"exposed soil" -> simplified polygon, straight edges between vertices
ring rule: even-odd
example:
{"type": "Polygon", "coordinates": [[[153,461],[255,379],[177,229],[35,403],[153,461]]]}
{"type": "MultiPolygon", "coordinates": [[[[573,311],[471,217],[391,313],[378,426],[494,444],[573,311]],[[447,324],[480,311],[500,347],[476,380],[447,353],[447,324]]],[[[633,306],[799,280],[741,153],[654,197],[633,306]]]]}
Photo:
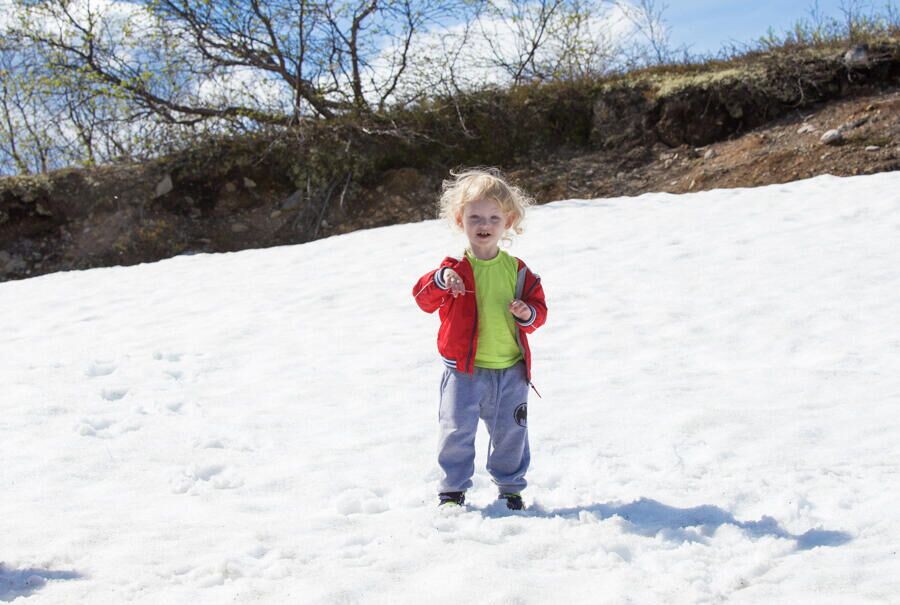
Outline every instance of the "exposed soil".
{"type": "Polygon", "coordinates": [[[525,168],[511,171],[511,175],[524,184],[542,200],[628,196],[654,191],[681,193],[719,188],[750,187],[787,182],[825,174],[848,176],[900,170],[900,89],[885,91],[827,103],[795,113],[732,139],[701,147],[681,146],[673,149],[660,144],[642,148],[635,148],[623,156],[615,152],[603,151],[556,159],[544,165],[536,163],[525,168]],[[824,133],[833,129],[841,129],[843,140],[837,144],[827,145],[820,140],[824,133]]]}
{"type": "MultiPolygon", "coordinates": [[[[228,251],[301,242],[360,229],[434,218],[437,195],[447,167],[388,167],[372,179],[356,184],[351,196],[338,180],[329,186],[329,205],[319,208],[303,203],[303,191],[296,190],[293,181],[264,162],[233,167],[212,165],[192,176],[175,172],[165,161],[138,165],[114,165],[85,170],[64,170],[42,178],[0,179],[0,281],[30,277],[55,271],[145,262],[187,253],[228,251]]],[[[624,120],[620,139],[610,136],[600,145],[571,145],[505,163],[501,168],[542,203],[559,199],[632,196],[655,191],[678,193],[730,187],[749,187],[786,182],[826,174],[848,176],[900,169],[900,89],[894,74],[887,83],[838,92],[841,97],[789,111],[751,130],[737,128],[726,139],[699,146],[687,143],[719,135],[685,127],[672,148],[664,142],[674,127],[659,116],[672,109],[657,107],[653,130],[636,118],[624,120]],[[830,145],[820,141],[824,133],[835,128],[841,131],[841,140],[830,145]]],[[[743,109],[723,102],[720,116],[740,115],[743,109]]],[[[686,121],[708,119],[687,114],[679,118],[686,121]]],[[[595,119],[604,108],[593,108],[595,119]]]]}
{"type": "MultiPolygon", "coordinates": [[[[701,147],[682,146],[671,148],[660,143],[634,147],[623,153],[617,150],[603,150],[587,153],[569,152],[508,169],[506,174],[536,197],[539,204],[560,199],[635,196],[649,192],[685,193],[720,188],[751,187],[788,182],[825,174],[848,176],[900,170],[900,88],[823,104],[791,115],[732,139],[701,147]],[[843,142],[829,146],[819,140],[826,131],[842,128],[843,142]]],[[[369,198],[368,213],[331,228],[331,233],[343,233],[357,229],[434,218],[436,210],[434,203],[440,182],[411,169],[390,171],[383,185],[366,194],[369,198]]]]}

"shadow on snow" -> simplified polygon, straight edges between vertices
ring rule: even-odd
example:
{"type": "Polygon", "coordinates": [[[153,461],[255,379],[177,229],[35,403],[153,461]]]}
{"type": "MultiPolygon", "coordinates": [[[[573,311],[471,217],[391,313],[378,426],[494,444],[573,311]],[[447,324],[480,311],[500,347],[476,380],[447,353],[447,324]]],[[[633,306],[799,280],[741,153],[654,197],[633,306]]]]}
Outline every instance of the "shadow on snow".
{"type": "Polygon", "coordinates": [[[80,579],[82,576],[76,572],[70,571],[57,571],[33,568],[25,569],[11,569],[0,561],[0,602],[9,602],[21,597],[28,597],[45,586],[48,581],[59,580],[71,580],[80,579]]]}
{"type": "MultiPolygon", "coordinates": [[[[799,551],[825,546],[836,547],[851,542],[852,536],[846,532],[814,529],[797,536],[783,529],[774,518],[765,515],[759,521],[739,521],[731,513],[710,504],[691,508],[678,508],[666,505],[651,499],[644,498],[628,504],[596,504],[583,507],[548,509],[535,505],[517,516],[548,518],[578,518],[585,513],[604,519],[618,516],[631,524],[634,533],[650,537],[660,535],[666,539],[679,542],[687,541],[704,543],[721,525],[734,525],[756,538],[767,536],[795,540],[799,551]]],[[[480,511],[486,517],[506,517],[511,514],[503,505],[493,504],[480,511]]]]}

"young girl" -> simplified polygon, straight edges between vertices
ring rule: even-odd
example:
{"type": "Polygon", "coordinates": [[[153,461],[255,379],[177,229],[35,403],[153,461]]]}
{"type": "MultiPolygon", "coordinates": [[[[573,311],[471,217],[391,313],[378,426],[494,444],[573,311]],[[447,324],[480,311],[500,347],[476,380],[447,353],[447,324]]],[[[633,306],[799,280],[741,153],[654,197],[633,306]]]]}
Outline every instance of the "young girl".
{"type": "Polygon", "coordinates": [[[475,439],[479,418],[486,423],[490,437],[487,468],[508,508],[516,510],[524,508],[521,496],[530,459],[527,429],[527,402],[530,379],[531,357],[527,336],[546,321],[547,309],[539,277],[520,260],[499,249],[500,239],[509,240],[509,233],[521,234],[525,209],[533,202],[517,188],[507,183],[496,169],[472,169],[453,175],[453,179],[444,182],[440,203],[441,215],[465,233],[470,245],[462,258],[446,257],[437,270],[432,270],[419,279],[412,292],[419,307],[430,314],[439,309],[438,349],[446,368],[442,377],[439,415],[440,431],[438,462],[443,472],[439,496],[440,505],[462,505],[474,471],[475,439]]]}

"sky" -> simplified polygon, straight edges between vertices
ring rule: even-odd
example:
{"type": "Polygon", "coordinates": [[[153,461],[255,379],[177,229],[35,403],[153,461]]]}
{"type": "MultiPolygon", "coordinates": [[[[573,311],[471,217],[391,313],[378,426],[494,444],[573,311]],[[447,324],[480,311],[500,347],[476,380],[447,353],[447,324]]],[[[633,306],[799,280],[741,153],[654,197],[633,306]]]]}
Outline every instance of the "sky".
{"type": "MultiPolygon", "coordinates": [[[[671,40],[674,47],[687,46],[692,54],[712,54],[733,43],[740,45],[751,43],[765,35],[771,26],[779,35],[794,25],[797,21],[810,18],[811,8],[814,4],[812,0],[794,2],[779,0],[670,0],[664,16],[671,28],[671,40]]],[[[841,6],[848,4],[847,0],[819,0],[818,7],[823,17],[842,19],[841,6]]],[[[865,12],[880,11],[886,6],[886,1],[878,0],[874,2],[856,2],[865,12]]]]}

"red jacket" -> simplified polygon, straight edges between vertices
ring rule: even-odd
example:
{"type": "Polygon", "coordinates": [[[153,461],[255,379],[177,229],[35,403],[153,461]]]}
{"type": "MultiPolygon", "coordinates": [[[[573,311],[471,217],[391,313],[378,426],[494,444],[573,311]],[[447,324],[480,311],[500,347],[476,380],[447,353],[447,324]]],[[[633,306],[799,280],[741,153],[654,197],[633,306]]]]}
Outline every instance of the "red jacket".
{"type": "MultiPolygon", "coordinates": [[[[419,279],[413,289],[413,295],[420,308],[429,313],[439,310],[441,323],[437,339],[439,352],[445,364],[462,372],[473,373],[475,356],[477,348],[478,322],[474,274],[471,264],[465,257],[461,259],[446,257],[438,269],[427,273],[419,279]],[[442,269],[446,267],[452,268],[461,277],[467,293],[454,298],[445,286],[442,269]]],[[[526,321],[515,320],[518,327],[517,340],[523,356],[529,381],[531,376],[531,356],[527,336],[546,322],[547,310],[540,277],[531,272],[522,260],[517,259],[518,265],[515,298],[520,299],[532,309],[532,316],[526,321]]]]}

